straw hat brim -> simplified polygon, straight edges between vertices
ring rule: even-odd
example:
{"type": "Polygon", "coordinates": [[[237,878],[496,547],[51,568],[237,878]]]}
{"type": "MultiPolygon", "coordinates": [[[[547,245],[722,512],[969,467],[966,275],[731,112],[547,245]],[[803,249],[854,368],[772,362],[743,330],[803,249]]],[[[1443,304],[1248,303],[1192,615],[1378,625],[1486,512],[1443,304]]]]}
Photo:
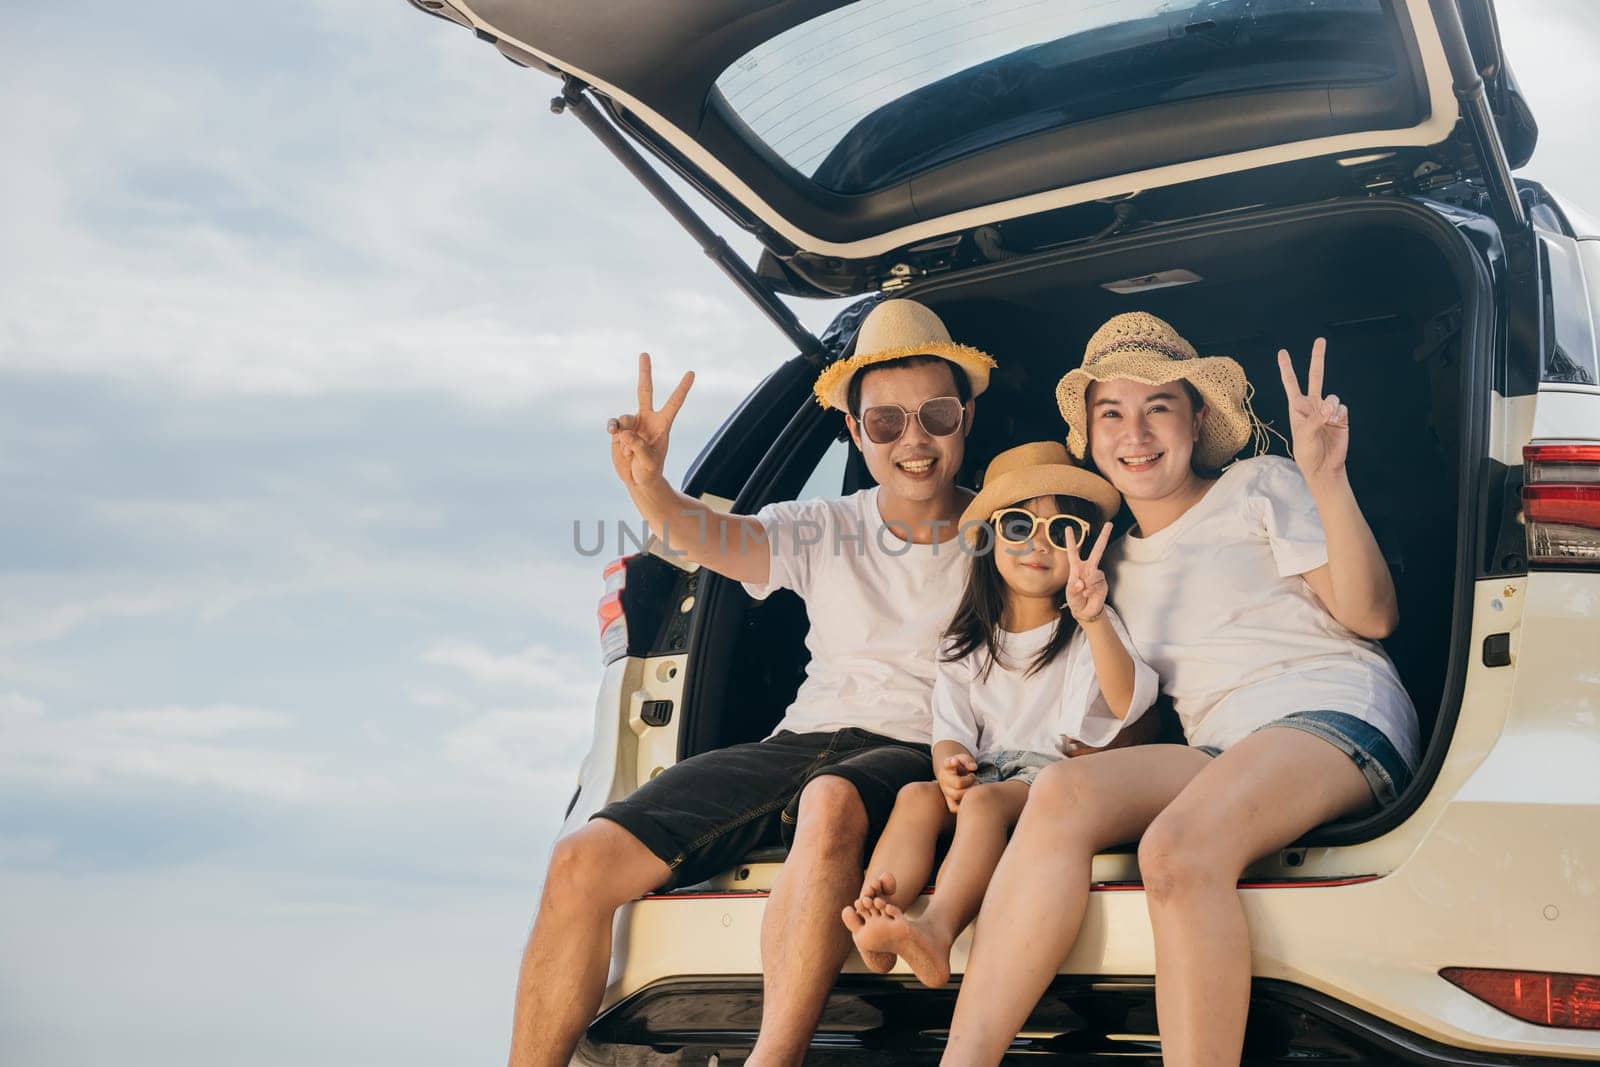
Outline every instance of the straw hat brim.
{"type": "Polygon", "coordinates": [[[976,545],[979,529],[996,509],[1018,502],[1055,494],[1078,497],[1089,501],[1099,509],[1101,521],[1107,521],[1118,512],[1122,503],[1121,495],[1105,478],[1078,467],[1061,464],[1038,464],[1003,474],[986,483],[961,516],[959,528],[969,545],[976,545]]]}
{"type": "Polygon", "coordinates": [[[929,355],[947,360],[964,370],[971,387],[971,396],[975,397],[986,391],[991,370],[997,365],[994,359],[976,348],[951,342],[929,341],[862,353],[829,365],[820,373],[814,386],[815,398],[824,408],[846,411],[849,385],[854,375],[866,367],[896,359],[920,355],[929,355]]]}
{"type": "Polygon", "coordinates": [[[1091,382],[1124,378],[1150,385],[1164,385],[1183,378],[1198,391],[1208,408],[1194,454],[1199,465],[1217,470],[1232,460],[1253,436],[1253,424],[1247,405],[1248,380],[1241,365],[1231,357],[1217,356],[1178,360],[1159,352],[1134,349],[1105,357],[1085,367],[1073,369],[1058,382],[1056,393],[1058,408],[1069,429],[1066,445],[1076,458],[1083,459],[1087,448],[1086,390],[1091,382]]]}

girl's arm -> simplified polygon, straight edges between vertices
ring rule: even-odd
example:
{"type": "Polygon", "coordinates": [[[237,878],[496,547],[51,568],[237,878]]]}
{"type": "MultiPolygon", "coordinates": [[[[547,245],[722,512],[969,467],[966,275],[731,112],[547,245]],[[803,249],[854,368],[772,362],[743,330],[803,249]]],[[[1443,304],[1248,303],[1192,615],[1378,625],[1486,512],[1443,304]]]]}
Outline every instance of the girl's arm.
{"type": "Polygon", "coordinates": [[[932,750],[934,775],[943,794],[949,811],[956,812],[965,791],[975,784],[976,760],[968,747],[954,740],[942,740],[935,743],[932,750]]]}
{"type": "Polygon", "coordinates": [[[1358,635],[1374,640],[1388,636],[1398,623],[1398,608],[1392,577],[1349,484],[1345,467],[1349,437],[1348,409],[1336,395],[1322,396],[1326,341],[1319,337],[1313,345],[1306,392],[1302,393],[1287,350],[1279,350],[1279,364],[1289,408],[1295,460],[1305,478],[1323,526],[1327,544],[1328,563],[1303,575],[1317,597],[1334,618],[1358,635]]]}
{"type": "Polygon", "coordinates": [[[932,695],[933,738],[932,769],[950,811],[955,812],[964,791],[975,783],[976,762],[973,753],[981,738],[980,724],[971,705],[965,661],[947,661],[943,647],[939,655],[932,695]]]}
{"type": "Polygon", "coordinates": [[[951,740],[942,740],[933,744],[932,755],[935,772],[937,774],[939,767],[952,757],[957,756],[964,756],[975,761],[975,757],[968,747],[959,741],[951,740]]]}
{"type": "Polygon", "coordinates": [[[1131,656],[1106,615],[1107,579],[1100,567],[1101,558],[1109,542],[1112,526],[1108,521],[1102,528],[1096,542],[1086,558],[1079,556],[1080,545],[1067,550],[1070,574],[1065,590],[1066,605],[1083,632],[1089,644],[1101,693],[1109,709],[1119,719],[1126,717],[1133,701],[1135,688],[1135,667],[1131,656]]]}
{"type": "Polygon", "coordinates": [[[1135,666],[1131,656],[1114,629],[1103,608],[1091,621],[1079,622],[1089,644],[1101,693],[1109,710],[1119,719],[1125,718],[1133,702],[1135,686],[1135,666]]]}

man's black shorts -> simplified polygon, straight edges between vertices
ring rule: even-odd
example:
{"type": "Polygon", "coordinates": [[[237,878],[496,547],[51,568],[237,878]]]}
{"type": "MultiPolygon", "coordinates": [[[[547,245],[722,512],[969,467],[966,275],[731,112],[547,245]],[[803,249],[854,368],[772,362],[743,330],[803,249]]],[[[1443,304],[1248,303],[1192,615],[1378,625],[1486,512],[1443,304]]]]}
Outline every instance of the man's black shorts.
{"type": "Polygon", "coordinates": [[[763,741],[702,753],[669,768],[626,797],[595,814],[622,826],[672,868],[672,876],[662,888],[694,884],[731,867],[753,849],[791,843],[801,790],[817,775],[837,775],[855,786],[865,806],[868,822],[865,859],[886,822],[902,785],[932,779],[930,746],[895,740],[854,727],[835,731],[798,734],[785,731],[763,741]]]}

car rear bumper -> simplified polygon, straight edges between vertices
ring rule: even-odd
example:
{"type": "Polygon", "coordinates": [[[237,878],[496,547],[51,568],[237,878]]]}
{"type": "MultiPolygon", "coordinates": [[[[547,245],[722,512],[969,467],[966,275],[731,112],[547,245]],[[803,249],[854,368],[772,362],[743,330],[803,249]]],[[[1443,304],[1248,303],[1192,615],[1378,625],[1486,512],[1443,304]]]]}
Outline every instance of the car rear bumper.
{"type": "MultiPolygon", "coordinates": [[[[1384,1064],[1436,1067],[1550,1067],[1573,1064],[1572,1059],[1522,1056],[1454,1048],[1413,1033],[1312,990],[1279,980],[1257,980],[1253,990],[1243,1065],[1384,1064]]],[[[616,1004],[592,1025],[580,1053],[580,1061],[596,1065],[695,1064],[742,1061],[753,1045],[760,1018],[762,994],[759,978],[744,977],[665,979],[616,1004]]],[[[1048,989],[1007,1058],[1049,1057],[1061,1064],[1160,1065],[1153,982],[1147,975],[1121,978],[1062,976],[1048,989]]],[[[832,992],[806,1061],[810,1063],[935,1063],[941,1055],[959,984],[930,991],[907,977],[846,975],[832,992]]]]}

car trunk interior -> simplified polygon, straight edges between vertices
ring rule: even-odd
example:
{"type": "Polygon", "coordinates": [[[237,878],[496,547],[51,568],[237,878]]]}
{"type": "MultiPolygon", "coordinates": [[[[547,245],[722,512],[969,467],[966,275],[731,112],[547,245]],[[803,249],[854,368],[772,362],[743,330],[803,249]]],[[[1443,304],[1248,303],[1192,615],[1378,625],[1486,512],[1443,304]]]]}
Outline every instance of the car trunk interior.
{"type": "MultiPolygon", "coordinates": [[[[1470,268],[1464,239],[1437,215],[1412,203],[1379,202],[1331,205],[1197,226],[1158,238],[1134,235],[1088,248],[1067,249],[993,265],[979,275],[916,287],[910,293],[939,310],[956,339],[988,350],[1000,364],[979,407],[960,479],[967,486],[995,453],[1020,442],[1065,437],[1054,399],[1055,382],[1081,360],[1084,343],[1098,325],[1119,311],[1146,310],[1167,319],[1204,354],[1238,358],[1255,386],[1254,409],[1286,436],[1286,406],[1275,359],[1278,348],[1289,348],[1303,377],[1314,337],[1328,338],[1327,391],[1337,393],[1351,408],[1350,477],[1396,581],[1402,623],[1385,644],[1418,708],[1423,737],[1439,748],[1435,727],[1450,678],[1452,642],[1464,639],[1470,619],[1456,616],[1462,449],[1482,450],[1463,430],[1482,421],[1462,409],[1463,349],[1474,332],[1482,274],[1470,268]],[[1102,284],[1174,269],[1193,271],[1201,282],[1123,296],[1102,284]]],[[[685,756],[703,748],[761,738],[775,725],[804,673],[806,616],[798,599],[785,592],[757,604],[740,597],[719,602],[742,615],[735,640],[701,644],[691,670],[716,675],[726,683],[700,690],[731,696],[690,706],[695,725],[685,756]]],[[[872,482],[854,449],[839,488],[848,493],[872,482]]],[[[840,433],[842,421],[832,415],[821,432],[840,433]]],[[[1269,452],[1287,455],[1285,441],[1273,438],[1269,452]]]]}

